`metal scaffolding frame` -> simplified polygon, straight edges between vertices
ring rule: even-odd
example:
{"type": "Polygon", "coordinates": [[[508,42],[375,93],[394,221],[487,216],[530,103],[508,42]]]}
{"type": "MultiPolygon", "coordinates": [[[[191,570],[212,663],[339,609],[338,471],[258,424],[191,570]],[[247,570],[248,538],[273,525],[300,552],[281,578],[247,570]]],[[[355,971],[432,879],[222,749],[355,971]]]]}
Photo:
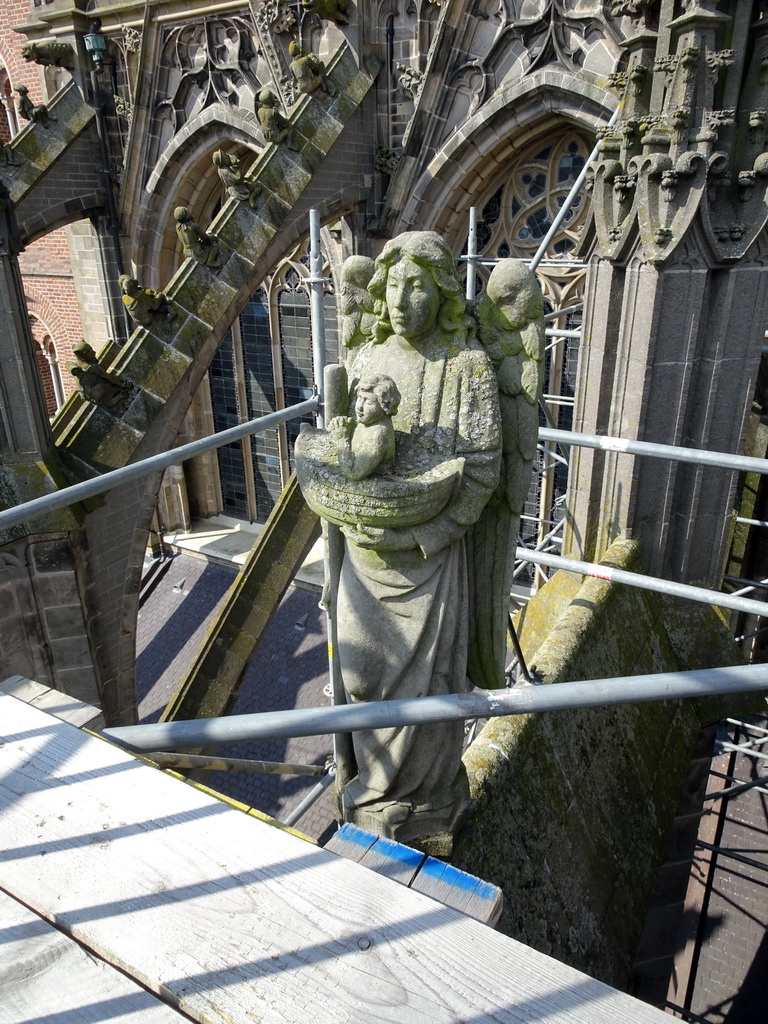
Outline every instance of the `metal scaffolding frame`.
{"type": "MultiPolygon", "coordinates": [[[[225,444],[314,411],[322,423],[323,396],[322,392],[325,355],[322,292],[325,283],[318,265],[319,241],[319,212],[310,211],[310,288],[313,316],[313,352],[315,391],[313,398],[281,410],[33,500],[0,513],[0,530],[103,492],[130,480],[135,480],[225,444]]],[[[563,708],[661,699],[725,690],[689,688],[689,679],[727,670],[708,670],[704,673],[676,673],[630,679],[593,681],[588,684],[561,683],[555,688],[530,686],[480,695],[453,695],[459,703],[448,718],[468,719],[506,714],[519,714],[553,707],[544,703],[528,704],[529,694],[557,692],[559,701],[567,699],[567,687],[592,687],[579,692],[578,703],[555,705],[563,708]],[[682,688],[655,688],[651,681],[668,680],[672,676],[686,678],[682,688]],[[469,712],[463,703],[469,696],[479,702],[469,712]]],[[[560,557],[552,549],[563,542],[558,535],[566,520],[552,517],[549,508],[540,508],[540,515],[524,517],[540,524],[535,547],[517,547],[516,579],[528,563],[546,580],[542,566],[559,568],[757,615],[768,615],[768,604],[607,567],[560,557]]],[[[546,462],[537,472],[545,478],[558,465],[568,465],[567,452],[571,445],[599,448],[607,451],[680,461],[737,471],[768,473],[768,461],[732,455],[559,430],[553,427],[540,427],[539,435],[546,462]]],[[[410,702],[381,702],[386,710],[366,704],[379,715],[372,723],[351,725],[350,729],[381,727],[399,704],[422,704],[414,722],[449,720],[445,717],[429,718],[428,703],[438,698],[423,698],[410,702]]],[[[768,667],[748,666],[737,689],[762,689],[768,687],[768,667]]],[[[157,750],[157,729],[189,723],[165,723],[161,726],[133,726],[105,733],[126,743],[125,729],[136,737],[135,729],[155,729],[150,747],[157,750]]],[[[548,329],[553,354],[562,350],[562,341],[579,336],[579,331],[548,329]]],[[[330,771],[302,804],[305,811],[333,780],[330,771]]],[[[476,264],[488,262],[470,254],[474,243],[470,220],[470,253],[467,257],[468,282],[476,264]]],[[[540,266],[546,245],[556,231],[555,223],[530,266],[540,266]]],[[[582,306],[578,303],[546,315],[549,321],[556,320],[582,306]]],[[[360,713],[362,709],[340,706],[311,712],[360,713]]],[[[343,732],[345,727],[323,724],[318,733],[343,732]]],[[[296,731],[296,723],[286,735],[310,735],[315,731],[296,731]]],[[[549,391],[547,403],[562,398],[549,391]]],[[[563,217],[569,206],[570,197],[560,210],[563,217]]],[[[298,807],[291,816],[291,824],[298,819],[298,807]]],[[[180,745],[200,745],[188,740],[180,745]]],[[[308,712],[290,712],[295,717],[308,712]]],[[[549,422],[552,416],[544,405],[549,422]]],[[[269,714],[262,717],[274,722],[269,714]]]]}

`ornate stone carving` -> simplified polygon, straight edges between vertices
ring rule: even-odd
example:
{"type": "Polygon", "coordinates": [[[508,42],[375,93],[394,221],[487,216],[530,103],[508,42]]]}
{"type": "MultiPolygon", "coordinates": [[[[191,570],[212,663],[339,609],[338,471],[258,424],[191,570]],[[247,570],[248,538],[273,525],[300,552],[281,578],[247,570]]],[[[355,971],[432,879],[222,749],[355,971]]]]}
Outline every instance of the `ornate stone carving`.
{"type": "Polygon", "coordinates": [[[397,169],[402,152],[377,143],[375,150],[375,167],[382,173],[390,175],[394,174],[397,169]]]}
{"type": "Polygon", "coordinates": [[[618,17],[624,15],[628,15],[634,19],[638,18],[646,14],[647,11],[658,8],[659,4],[659,0],[615,0],[611,4],[611,12],[614,17],[618,17]]]}
{"type": "Polygon", "coordinates": [[[21,56],[27,63],[35,63],[45,67],[53,66],[73,70],[75,66],[75,55],[71,45],[60,41],[34,42],[30,41],[23,44],[21,48],[21,56]]]}
{"type": "Polygon", "coordinates": [[[339,26],[346,26],[349,22],[349,0],[301,0],[301,5],[304,12],[308,14],[313,14],[323,20],[330,21],[339,26]]]}
{"type": "MultiPolygon", "coordinates": [[[[389,241],[376,261],[363,307],[376,309],[370,339],[352,348],[343,381],[332,393],[350,395],[327,431],[303,431],[296,444],[297,473],[308,503],[343,534],[343,547],[331,574],[338,582],[327,595],[337,624],[336,656],[349,701],[392,699],[465,690],[467,676],[479,686],[502,685],[509,584],[508,546],[516,541],[519,513],[528,491],[531,459],[535,454],[544,348],[543,303],[535,278],[520,261],[505,260],[493,270],[484,300],[469,311],[449,247],[433,232],[410,232],[389,241]],[[355,438],[365,416],[378,426],[377,434],[360,438],[360,465],[354,457],[355,438]],[[394,435],[385,421],[391,412],[394,435]]],[[[442,724],[428,730],[390,729],[355,734],[348,754],[340,758],[337,782],[345,818],[380,833],[409,843],[448,834],[466,803],[467,792],[461,764],[462,729],[442,724]]],[[[356,259],[353,276],[359,288],[370,275],[370,264],[356,259]]]]}
{"type": "Polygon", "coordinates": [[[81,341],[72,347],[77,361],[67,367],[77,381],[77,389],[86,400],[100,406],[117,416],[121,416],[127,409],[137,389],[134,384],[117,374],[107,372],[100,365],[93,349],[87,342],[81,341]]]}
{"type": "Polygon", "coordinates": [[[398,64],[397,69],[400,73],[399,84],[401,89],[415,100],[417,98],[423,82],[424,76],[419,70],[408,65],[398,64]]]}
{"type": "Polygon", "coordinates": [[[129,99],[114,94],[113,99],[115,106],[115,112],[126,120],[130,124],[132,123],[134,110],[133,104],[129,99]]]}
{"type": "Polygon", "coordinates": [[[24,85],[19,85],[14,87],[15,91],[19,94],[19,99],[17,107],[19,113],[24,119],[28,120],[34,124],[47,128],[51,122],[57,120],[49,111],[45,104],[34,105],[28,95],[28,88],[24,85]]]}
{"type": "Polygon", "coordinates": [[[217,238],[204,232],[194,221],[189,210],[185,207],[179,207],[174,210],[177,234],[182,244],[184,257],[193,259],[198,263],[214,270],[220,269],[226,260],[220,250],[219,242],[217,238]]]}
{"type": "Polygon", "coordinates": [[[129,27],[125,27],[123,31],[124,44],[126,52],[133,52],[138,53],[141,49],[143,35],[139,29],[129,27]]]}
{"type": "Polygon", "coordinates": [[[272,34],[279,34],[292,29],[295,19],[291,8],[274,0],[269,0],[256,8],[254,14],[254,23],[260,47],[268,63],[274,84],[286,109],[290,108],[298,97],[298,88],[296,80],[291,73],[282,48],[276,44],[272,34]],[[289,22],[293,18],[293,25],[289,22]]]}
{"type": "Polygon", "coordinates": [[[604,33],[608,26],[597,5],[581,10],[584,5],[568,0],[543,0],[538,16],[518,17],[511,20],[510,24],[519,35],[524,46],[530,55],[528,73],[551,62],[559,63],[567,67],[572,67],[579,49],[574,43],[574,36],[583,38],[596,29],[604,33]]]}
{"type": "MultiPolygon", "coordinates": [[[[768,52],[768,25],[753,29],[750,54],[717,45],[724,39],[746,37],[727,27],[733,19],[720,12],[716,4],[689,2],[683,15],[671,23],[673,52],[658,52],[665,41],[648,32],[629,42],[629,66],[616,82],[623,87],[626,122],[637,122],[641,135],[615,130],[604,142],[603,154],[594,169],[593,207],[599,246],[605,255],[618,257],[636,224],[646,259],[663,262],[682,239],[696,215],[700,216],[713,248],[725,260],[742,255],[768,216],[766,166],[768,86],[762,74],[768,52]],[[652,92],[644,86],[634,92],[629,86],[631,71],[637,64],[665,77],[665,88],[652,92]],[[735,95],[730,76],[744,86],[738,108],[718,108],[714,100],[721,95],[735,95]],[[737,125],[747,123],[750,131],[738,133],[737,125]],[[652,95],[661,101],[652,109],[652,95]],[[744,66],[749,55],[752,67],[744,66]]],[[[735,17],[748,20],[749,10],[739,8],[735,17]]]]}
{"type": "Polygon", "coordinates": [[[264,6],[267,17],[267,23],[271,32],[277,34],[281,34],[292,31],[296,24],[296,20],[295,15],[290,5],[284,0],[264,0],[264,6]]]}
{"type": "Polygon", "coordinates": [[[252,24],[243,18],[233,16],[228,18],[211,18],[174,27],[167,31],[159,64],[161,71],[157,85],[159,97],[154,103],[160,117],[169,121],[170,132],[175,135],[192,116],[217,102],[228,108],[250,109],[262,86],[257,76],[258,56],[254,46],[252,24]]]}

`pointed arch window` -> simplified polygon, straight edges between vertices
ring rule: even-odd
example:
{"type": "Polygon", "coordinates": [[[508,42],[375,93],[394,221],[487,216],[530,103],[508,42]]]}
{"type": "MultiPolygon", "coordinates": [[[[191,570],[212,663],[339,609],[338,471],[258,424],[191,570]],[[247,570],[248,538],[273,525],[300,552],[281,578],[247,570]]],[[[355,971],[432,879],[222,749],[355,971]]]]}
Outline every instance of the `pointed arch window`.
{"type": "MultiPolygon", "coordinates": [[[[214,424],[217,431],[295,404],[312,396],[314,383],[312,363],[311,321],[308,283],[309,264],[306,242],[274,269],[251,298],[221,344],[209,371],[214,424]]],[[[218,449],[218,461],[224,514],[253,521],[265,521],[293,470],[293,446],[303,421],[312,422],[314,417],[308,416],[218,449]]],[[[331,354],[337,346],[335,297],[329,284],[325,295],[327,348],[331,354]]],[[[323,274],[329,276],[327,265],[323,274]]]]}
{"type": "MultiPolygon", "coordinates": [[[[588,136],[569,127],[518,151],[501,174],[493,179],[474,204],[478,208],[477,251],[482,257],[532,259],[587,160],[594,143],[588,136]]],[[[565,308],[582,298],[587,267],[571,257],[588,211],[586,194],[574,200],[537,271],[544,295],[546,313],[565,308]]],[[[535,547],[563,517],[568,467],[550,451],[539,452],[538,474],[533,481],[520,530],[525,542],[535,547]]],[[[579,340],[570,338],[547,345],[543,422],[568,430],[572,424],[579,340]]],[[[581,313],[571,313],[547,325],[572,330],[581,325],[581,313]]],[[[491,268],[478,266],[477,292],[481,292],[491,268]]],[[[531,571],[527,583],[535,582],[531,571]]]]}

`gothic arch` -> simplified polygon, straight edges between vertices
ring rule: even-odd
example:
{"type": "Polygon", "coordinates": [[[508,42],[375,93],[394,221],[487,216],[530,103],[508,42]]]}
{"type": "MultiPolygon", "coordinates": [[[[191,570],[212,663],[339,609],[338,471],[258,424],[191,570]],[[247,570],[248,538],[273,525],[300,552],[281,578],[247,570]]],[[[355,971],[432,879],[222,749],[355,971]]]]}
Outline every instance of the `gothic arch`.
{"type": "Polygon", "coordinates": [[[136,216],[137,242],[135,260],[138,276],[155,287],[163,287],[181,263],[180,250],[176,241],[173,211],[178,206],[188,206],[204,230],[217,211],[217,207],[226,197],[212,161],[214,150],[224,147],[229,153],[236,149],[246,167],[258,157],[254,147],[259,141],[238,122],[241,118],[223,116],[219,108],[208,108],[186,125],[171,142],[149,178],[141,207],[136,216]],[[228,133],[222,136],[222,128],[228,133]]]}
{"type": "Polygon", "coordinates": [[[438,230],[454,243],[465,226],[468,210],[477,195],[512,154],[538,136],[543,139],[549,131],[570,124],[593,133],[598,126],[607,122],[615,105],[614,93],[585,82],[567,78],[561,73],[546,69],[503,88],[467,122],[460,133],[453,134],[431,160],[429,166],[410,187],[404,182],[399,182],[399,194],[403,193],[402,212],[392,227],[392,234],[415,228],[438,230]]]}

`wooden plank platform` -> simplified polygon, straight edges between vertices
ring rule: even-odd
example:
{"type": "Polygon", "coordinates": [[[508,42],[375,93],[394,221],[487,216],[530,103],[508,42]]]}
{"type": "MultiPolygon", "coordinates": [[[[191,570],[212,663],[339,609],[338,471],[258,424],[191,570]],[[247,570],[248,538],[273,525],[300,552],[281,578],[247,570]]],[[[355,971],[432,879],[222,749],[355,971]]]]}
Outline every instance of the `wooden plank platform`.
{"type": "Polygon", "coordinates": [[[85,947],[197,1021],[207,1024],[368,1024],[385,1021],[400,1024],[508,1022],[516,1024],[666,1024],[668,1016],[522,945],[432,899],[238,811],[110,745],[9,696],[0,698],[0,886],[85,947]]]}
{"type": "Polygon", "coordinates": [[[100,709],[56,690],[20,675],[14,675],[0,682],[0,692],[14,696],[71,724],[81,728],[88,728],[94,731],[100,731],[106,725],[100,709]]]}
{"type": "Polygon", "coordinates": [[[182,1024],[184,1017],[107,964],[88,953],[77,943],[4,893],[0,893],[0,1024],[27,1024],[60,1021],[69,1024],[96,1024],[119,1019],[120,1024],[182,1024]]]}
{"type": "Polygon", "coordinates": [[[503,906],[503,893],[498,887],[402,844],[378,837],[350,823],[344,823],[325,845],[325,849],[347,858],[405,885],[463,913],[491,926],[497,925],[503,906]]]}

